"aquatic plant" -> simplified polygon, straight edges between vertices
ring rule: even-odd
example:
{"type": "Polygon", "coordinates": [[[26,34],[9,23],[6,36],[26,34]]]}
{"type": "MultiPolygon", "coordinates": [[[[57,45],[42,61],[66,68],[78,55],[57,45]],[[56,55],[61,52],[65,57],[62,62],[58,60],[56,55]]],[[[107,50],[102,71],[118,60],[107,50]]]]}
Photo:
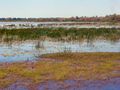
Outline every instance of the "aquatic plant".
{"type": "Polygon", "coordinates": [[[7,42],[11,41],[20,40],[32,40],[39,39],[52,38],[52,39],[65,41],[78,40],[80,41],[81,40],[87,39],[88,41],[90,40],[101,39],[101,38],[104,39],[115,41],[120,39],[120,30],[118,29],[113,28],[109,29],[105,28],[98,28],[100,29],[94,28],[89,28],[91,29],[83,28],[69,28],[71,29],[63,28],[38,28],[34,29],[36,28],[33,28],[29,29],[13,29],[9,30],[5,29],[0,30],[0,36],[1,40],[3,40],[7,42]]]}

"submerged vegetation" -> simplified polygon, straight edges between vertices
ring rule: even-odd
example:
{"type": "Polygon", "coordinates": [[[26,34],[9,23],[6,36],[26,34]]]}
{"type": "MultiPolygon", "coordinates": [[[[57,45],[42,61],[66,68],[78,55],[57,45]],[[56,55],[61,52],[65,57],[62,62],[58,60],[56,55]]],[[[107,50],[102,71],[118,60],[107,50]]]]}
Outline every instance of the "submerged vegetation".
{"type": "Polygon", "coordinates": [[[68,28],[70,29],[64,28],[38,28],[34,29],[30,28],[32,29],[10,29],[12,30],[2,29],[0,31],[0,37],[2,41],[20,40],[29,40],[29,39],[31,40],[40,39],[51,38],[59,40],[64,40],[68,41],[73,40],[81,40],[85,39],[90,40],[99,39],[97,38],[101,39],[104,39],[111,40],[115,41],[120,39],[120,31],[119,29],[111,28],[112,29],[104,28],[98,28],[100,29],[94,28],[89,28],[91,29],[83,28],[68,28]]]}
{"type": "Polygon", "coordinates": [[[36,62],[25,62],[7,63],[1,63],[0,66],[0,87],[2,88],[12,84],[12,83],[19,82],[19,81],[26,82],[29,80],[28,84],[37,84],[46,81],[51,81],[49,80],[56,81],[63,81],[68,79],[77,80],[81,79],[84,80],[104,80],[116,77],[120,77],[120,53],[58,53],[54,54],[51,54],[43,55],[41,59],[36,62]]]}

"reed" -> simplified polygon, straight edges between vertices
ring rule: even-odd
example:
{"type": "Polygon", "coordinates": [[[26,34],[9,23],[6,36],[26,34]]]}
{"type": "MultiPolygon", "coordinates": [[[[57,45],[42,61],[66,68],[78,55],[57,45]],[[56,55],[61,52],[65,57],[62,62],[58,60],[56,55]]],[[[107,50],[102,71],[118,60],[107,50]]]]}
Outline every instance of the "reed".
{"type": "Polygon", "coordinates": [[[102,39],[100,38],[104,39],[111,40],[115,41],[120,39],[120,31],[119,29],[111,28],[113,29],[99,28],[100,29],[92,28],[89,29],[85,28],[80,28],[82,29],[74,28],[69,28],[71,29],[63,28],[38,28],[34,29],[33,28],[29,29],[13,29],[9,30],[5,29],[0,30],[0,39],[1,39],[5,41],[16,40],[32,40],[39,39],[44,37],[45,38],[50,38],[60,40],[64,40],[68,41],[75,40],[81,40],[85,39],[89,40],[102,39]]]}

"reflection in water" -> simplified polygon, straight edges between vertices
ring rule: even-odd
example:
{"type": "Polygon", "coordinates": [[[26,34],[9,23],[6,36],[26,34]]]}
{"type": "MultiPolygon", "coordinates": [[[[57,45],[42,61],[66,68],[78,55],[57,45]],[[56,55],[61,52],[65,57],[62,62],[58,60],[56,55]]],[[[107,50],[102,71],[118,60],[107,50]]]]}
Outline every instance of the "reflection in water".
{"type": "Polygon", "coordinates": [[[43,42],[42,44],[41,41],[37,41],[36,45],[35,46],[35,47],[37,50],[43,48],[44,48],[43,42]]]}
{"type": "Polygon", "coordinates": [[[67,29],[67,30],[64,28],[40,28],[38,29],[26,29],[4,30],[0,30],[0,62],[9,62],[20,61],[31,60],[35,60],[43,54],[53,53],[62,52],[120,52],[120,30],[114,29],[107,29],[103,28],[99,29],[79,29],[75,28],[67,29]]]}
{"type": "Polygon", "coordinates": [[[36,60],[37,58],[38,57],[43,54],[53,53],[62,52],[120,52],[120,41],[112,42],[113,41],[103,40],[98,40],[100,39],[92,41],[85,40],[81,42],[75,41],[68,41],[70,42],[63,41],[65,42],[61,41],[49,40],[45,39],[47,40],[33,40],[19,41],[15,41],[10,43],[9,41],[9,43],[1,42],[0,45],[0,62],[10,62],[19,61],[32,60],[36,60]]]}

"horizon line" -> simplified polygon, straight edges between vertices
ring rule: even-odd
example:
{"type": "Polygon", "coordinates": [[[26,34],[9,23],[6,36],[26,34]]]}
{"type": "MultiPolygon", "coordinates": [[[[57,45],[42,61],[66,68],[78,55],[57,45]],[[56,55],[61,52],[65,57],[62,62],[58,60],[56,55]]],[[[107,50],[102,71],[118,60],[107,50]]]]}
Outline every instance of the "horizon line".
{"type": "Polygon", "coordinates": [[[97,15],[89,16],[85,15],[77,16],[78,15],[74,16],[67,16],[69,17],[65,16],[58,16],[46,17],[21,17],[15,16],[17,17],[13,16],[4,17],[0,17],[1,18],[66,18],[79,17],[89,17],[87,18],[92,17],[103,17],[113,15],[120,15],[120,14],[116,13],[111,14],[101,15],[97,15]]]}

